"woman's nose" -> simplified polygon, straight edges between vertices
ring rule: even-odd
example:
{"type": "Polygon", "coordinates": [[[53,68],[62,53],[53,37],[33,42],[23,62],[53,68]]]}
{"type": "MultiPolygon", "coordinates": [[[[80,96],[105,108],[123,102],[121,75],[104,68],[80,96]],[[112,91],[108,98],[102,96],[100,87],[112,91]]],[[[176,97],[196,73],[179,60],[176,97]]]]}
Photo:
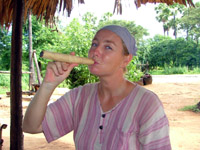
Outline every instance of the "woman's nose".
{"type": "Polygon", "coordinates": [[[100,46],[98,46],[95,48],[95,52],[93,53],[100,54],[102,53],[102,50],[100,46]]]}
{"type": "Polygon", "coordinates": [[[98,47],[92,48],[94,49],[90,51],[92,52],[94,56],[98,56],[102,53],[101,50],[100,46],[96,46],[98,47]]]}

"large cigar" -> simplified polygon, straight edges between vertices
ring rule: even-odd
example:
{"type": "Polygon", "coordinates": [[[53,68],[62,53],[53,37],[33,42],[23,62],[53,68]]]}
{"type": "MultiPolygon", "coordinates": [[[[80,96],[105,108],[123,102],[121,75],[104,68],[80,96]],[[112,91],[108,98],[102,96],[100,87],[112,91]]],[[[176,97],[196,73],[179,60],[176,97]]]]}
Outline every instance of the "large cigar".
{"type": "Polygon", "coordinates": [[[66,54],[51,52],[47,51],[43,51],[40,53],[40,57],[56,61],[65,62],[71,63],[84,64],[89,65],[94,64],[94,61],[92,59],[83,57],[75,56],[66,54]]]}

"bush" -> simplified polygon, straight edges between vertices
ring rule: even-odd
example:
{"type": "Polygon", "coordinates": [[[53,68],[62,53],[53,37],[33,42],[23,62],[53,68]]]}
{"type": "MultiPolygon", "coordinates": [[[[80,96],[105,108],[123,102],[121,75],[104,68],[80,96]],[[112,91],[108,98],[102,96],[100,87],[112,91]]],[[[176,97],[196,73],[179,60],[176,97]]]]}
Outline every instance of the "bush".
{"type": "Polygon", "coordinates": [[[137,64],[136,59],[138,58],[134,57],[133,58],[132,60],[127,67],[126,78],[131,81],[134,82],[139,81],[141,77],[142,77],[144,73],[142,72],[138,69],[137,68],[136,62],[137,64]]]}
{"type": "Polygon", "coordinates": [[[194,74],[200,74],[200,68],[198,67],[194,68],[192,68],[194,69],[189,72],[192,72],[194,74]]]}
{"type": "Polygon", "coordinates": [[[183,108],[182,108],[178,110],[185,111],[190,111],[198,113],[200,112],[200,102],[199,102],[195,105],[186,106],[183,108]]]}
{"type": "MultiPolygon", "coordinates": [[[[1,94],[5,94],[6,92],[10,91],[10,74],[0,74],[0,90],[1,88],[0,92],[1,94]]],[[[29,74],[23,74],[22,77],[22,90],[25,91],[25,90],[29,90],[29,74]]]]}
{"type": "Polygon", "coordinates": [[[188,67],[184,66],[186,67],[175,67],[169,68],[171,67],[166,67],[163,69],[159,68],[152,70],[149,71],[150,74],[155,75],[161,75],[176,74],[200,74],[200,68],[198,67],[192,68],[194,69],[189,70],[188,67]]]}
{"type": "Polygon", "coordinates": [[[24,91],[25,90],[29,90],[29,74],[22,74],[22,90],[24,91]]]}
{"type": "Polygon", "coordinates": [[[163,73],[167,75],[168,74],[184,74],[188,73],[188,68],[186,67],[176,67],[168,68],[170,67],[165,67],[163,73]]]}
{"type": "Polygon", "coordinates": [[[5,87],[9,87],[10,85],[10,75],[8,74],[0,74],[0,86],[5,87]]]}
{"type": "Polygon", "coordinates": [[[71,72],[69,76],[65,81],[68,86],[68,88],[70,88],[71,89],[79,86],[82,85],[89,83],[93,83],[98,81],[99,80],[98,77],[91,74],[88,69],[87,66],[83,65],[78,66],[80,67],[75,67],[71,72]]]}

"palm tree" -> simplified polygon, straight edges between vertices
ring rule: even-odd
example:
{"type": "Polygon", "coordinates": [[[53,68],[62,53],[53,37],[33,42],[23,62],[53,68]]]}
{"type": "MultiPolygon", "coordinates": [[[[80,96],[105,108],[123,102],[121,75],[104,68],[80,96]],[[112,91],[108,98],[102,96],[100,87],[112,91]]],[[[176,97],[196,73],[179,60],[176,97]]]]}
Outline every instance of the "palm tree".
{"type": "Polygon", "coordinates": [[[164,36],[166,31],[168,36],[169,35],[169,31],[171,27],[174,31],[174,35],[176,39],[177,37],[177,31],[179,20],[177,17],[177,15],[182,14],[184,9],[184,6],[183,5],[175,4],[169,6],[165,4],[159,4],[158,7],[155,8],[156,12],[159,15],[155,18],[159,21],[157,22],[162,22],[163,24],[163,26],[164,36]]]}
{"type": "Polygon", "coordinates": [[[158,22],[162,22],[163,23],[163,27],[164,37],[165,35],[166,31],[168,36],[169,34],[170,25],[169,22],[169,18],[171,14],[170,10],[168,6],[164,4],[159,4],[158,7],[155,7],[156,14],[158,14],[158,16],[156,16],[156,20],[157,18],[158,22]]]}

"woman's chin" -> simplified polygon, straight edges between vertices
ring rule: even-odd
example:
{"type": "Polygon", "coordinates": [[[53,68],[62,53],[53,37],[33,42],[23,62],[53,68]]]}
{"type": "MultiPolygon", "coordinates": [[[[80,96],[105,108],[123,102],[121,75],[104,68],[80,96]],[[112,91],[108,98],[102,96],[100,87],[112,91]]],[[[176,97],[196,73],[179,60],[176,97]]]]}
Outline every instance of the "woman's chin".
{"type": "Polygon", "coordinates": [[[90,73],[94,75],[98,75],[99,72],[98,71],[90,70],[90,73]]]}
{"type": "Polygon", "coordinates": [[[94,75],[98,76],[100,72],[98,72],[100,71],[94,68],[89,68],[90,73],[94,75]]]}

